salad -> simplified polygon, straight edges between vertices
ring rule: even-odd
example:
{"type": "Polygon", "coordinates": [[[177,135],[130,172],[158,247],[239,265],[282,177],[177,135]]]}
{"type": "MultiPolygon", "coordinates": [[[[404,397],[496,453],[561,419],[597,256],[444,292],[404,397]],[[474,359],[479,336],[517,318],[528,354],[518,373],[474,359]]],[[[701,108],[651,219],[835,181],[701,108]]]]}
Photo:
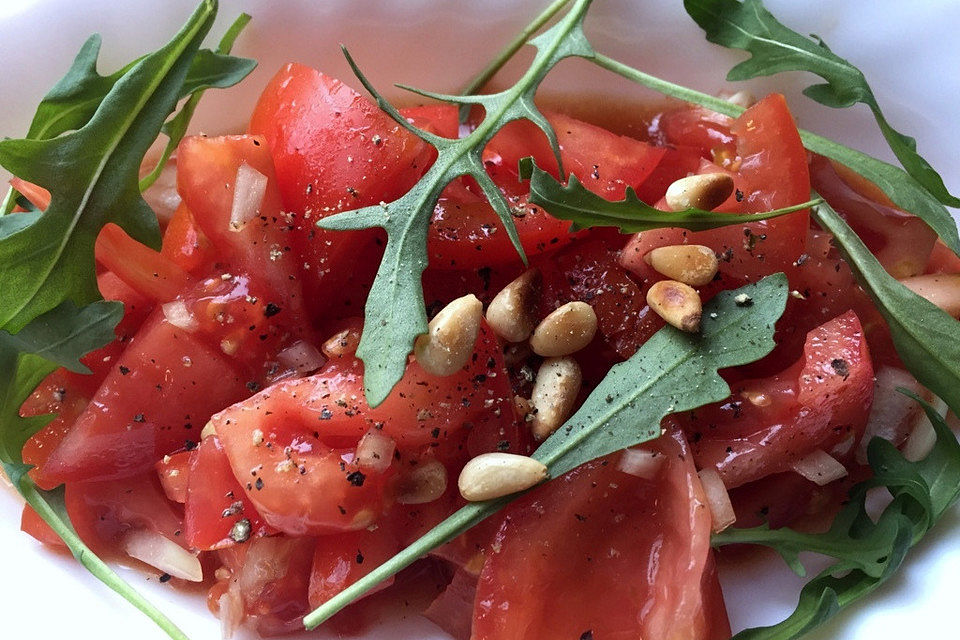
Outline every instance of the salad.
{"type": "Polygon", "coordinates": [[[715,559],[753,544],[774,549],[799,574],[801,552],[826,554],[834,563],[807,581],[793,615],[775,627],[744,631],[736,637],[797,637],[885,583],[956,498],[960,485],[960,449],[949,427],[960,404],[960,238],[946,207],[960,204],[909,138],[891,126],[862,74],[821,43],[790,31],[756,0],[688,0],[684,6],[712,42],[749,52],[730,80],[804,69],[823,78],[806,96],[829,106],[867,105],[901,166],[880,161],[797,127],[784,96],[705,95],[612,60],[583,33],[590,2],[554,2],[460,95],[422,91],[403,109],[388,104],[345,49],[356,79],[349,84],[297,63],[282,67],[264,89],[245,132],[219,137],[185,135],[201,93],[241,82],[255,63],[229,53],[249,17],[241,15],[212,50],[202,48],[218,7],[205,1],[170,43],[106,77],[96,73],[99,40],[88,40],[67,75],[42,102],[25,139],[0,141],[0,163],[15,175],[0,222],[1,463],[26,503],[21,528],[48,545],[70,550],[90,571],[177,638],[185,637],[172,621],[115,574],[103,560],[135,560],[172,585],[202,584],[227,636],[243,625],[272,636],[321,625],[348,633],[388,603],[405,597],[454,637],[725,638],[730,635],[715,559]],[[533,98],[556,64],[573,56],[676,99],[605,127],[533,98]],[[515,83],[494,94],[479,90],[531,35],[536,54],[515,83]],[[866,503],[877,488],[889,498],[876,509],[866,503]],[[159,157],[147,152],[162,133],[159,157]]]}

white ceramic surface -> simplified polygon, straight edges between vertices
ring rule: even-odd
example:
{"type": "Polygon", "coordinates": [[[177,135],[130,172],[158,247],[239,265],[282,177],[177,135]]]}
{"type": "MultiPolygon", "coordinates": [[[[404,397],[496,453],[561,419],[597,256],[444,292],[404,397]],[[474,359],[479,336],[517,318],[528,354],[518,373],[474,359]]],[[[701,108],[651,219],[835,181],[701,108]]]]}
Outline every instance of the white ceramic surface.
{"type": "MultiPolygon", "coordinates": [[[[208,94],[197,119],[197,128],[214,134],[243,126],[260,88],[283,61],[299,60],[350,80],[336,44],[344,41],[376,84],[384,88],[397,81],[440,90],[455,90],[547,0],[222,0],[221,26],[243,9],[255,18],[239,41],[235,52],[260,59],[260,68],[240,88],[208,94]]],[[[960,192],[960,127],[955,123],[960,86],[960,55],[954,39],[960,28],[960,3],[956,0],[768,0],[769,7],[799,31],[816,33],[865,71],[893,124],[916,136],[922,153],[940,170],[953,192],[960,192]]],[[[101,70],[108,70],[165,40],[190,12],[193,0],[0,0],[0,135],[21,135],[37,101],[62,73],[87,35],[98,30],[104,35],[101,70]]],[[[163,638],[158,629],[66,558],[50,554],[18,530],[20,503],[9,491],[0,491],[0,633],[1,637],[76,638],[163,638]]],[[[956,637],[954,608],[960,583],[960,513],[956,509],[912,555],[899,575],[865,603],[844,614],[810,637],[885,640],[913,636],[956,637]]],[[[724,51],[705,42],[698,28],[683,13],[680,0],[597,0],[586,25],[598,49],[654,73],[712,93],[725,87],[724,72],[743,55],[724,51]]],[[[800,582],[775,560],[722,569],[734,629],[777,621],[792,609],[800,582]]],[[[890,155],[862,108],[832,112],[797,95],[808,78],[791,74],[750,84],[757,95],[774,88],[786,92],[802,125],[889,159],[890,155]]],[[[127,578],[163,608],[195,640],[219,638],[218,622],[206,611],[199,596],[179,593],[139,573],[125,572],[127,578]]],[[[621,95],[638,91],[624,82],[579,62],[564,63],[550,87],[574,87],[579,94],[621,95]]],[[[387,621],[365,639],[438,640],[445,637],[424,620],[387,621]]]]}

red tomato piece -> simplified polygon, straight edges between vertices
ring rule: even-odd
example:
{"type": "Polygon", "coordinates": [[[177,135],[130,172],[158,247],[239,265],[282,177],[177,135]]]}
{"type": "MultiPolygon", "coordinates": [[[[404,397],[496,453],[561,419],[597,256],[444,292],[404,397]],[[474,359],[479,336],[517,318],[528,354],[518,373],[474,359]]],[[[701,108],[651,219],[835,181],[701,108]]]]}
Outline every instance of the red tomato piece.
{"type": "Polygon", "coordinates": [[[430,104],[403,108],[399,110],[402,115],[415,126],[440,136],[453,139],[459,138],[460,129],[458,107],[452,104],[430,104]]]}
{"type": "Polygon", "coordinates": [[[56,484],[68,481],[122,477],[147,470],[162,456],[196,443],[203,425],[214,412],[249,394],[243,378],[231,361],[220,352],[210,349],[186,331],[172,327],[157,311],[126,349],[72,429],[39,472],[45,482],[56,484]]]}
{"type": "Polygon", "coordinates": [[[102,227],[95,244],[95,253],[97,262],[117,276],[133,289],[145,297],[155,302],[164,302],[172,300],[188,285],[190,277],[180,266],[162,254],[133,239],[118,225],[110,223],[102,227]]]}
{"type": "Polygon", "coordinates": [[[197,224],[195,218],[185,204],[181,203],[174,213],[164,233],[161,253],[189,273],[196,273],[209,270],[212,266],[213,257],[209,240],[197,224]]]}
{"type": "Polygon", "coordinates": [[[99,554],[116,550],[122,542],[125,534],[130,531],[146,529],[158,533],[182,546],[186,544],[182,537],[182,517],[166,498],[155,474],[150,473],[120,480],[67,483],[65,493],[65,502],[70,521],[83,541],[99,554]]]}
{"type": "Polygon", "coordinates": [[[182,451],[165,456],[155,464],[156,471],[165,494],[169,500],[182,504],[186,502],[187,496],[187,488],[190,476],[191,461],[196,455],[191,451],[182,451]]]}
{"type": "Polygon", "coordinates": [[[238,521],[245,520],[249,523],[249,537],[259,537],[276,532],[263,521],[234,476],[228,460],[218,437],[213,436],[205,438],[191,455],[186,473],[189,482],[184,489],[185,499],[184,532],[186,541],[191,548],[205,550],[220,549],[234,545],[237,541],[229,535],[238,521]]]}
{"type": "Polygon", "coordinates": [[[304,287],[311,309],[326,315],[332,314],[328,292],[336,290],[338,298],[350,295],[342,315],[355,315],[361,307],[379,261],[381,232],[374,230],[354,232],[330,232],[315,227],[316,220],[337,212],[397,199],[413,186],[432,161],[436,150],[401,127],[370,101],[339,81],[306,66],[293,63],[284,66],[265,87],[251,118],[249,131],[265,137],[276,167],[278,184],[286,210],[296,215],[290,224],[304,262],[304,287]]]}
{"type": "MultiPolygon", "coordinates": [[[[309,590],[309,601],[311,608],[316,608],[384,563],[399,551],[399,547],[395,540],[386,532],[380,529],[369,531],[365,529],[317,538],[313,559],[309,590]]],[[[364,598],[393,584],[393,576],[365,593],[364,598]]]]}
{"type": "Polygon", "coordinates": [[[682,435],[675,433],[643,446],[654,448],[665,456],[655,478],[649,481],[617,470],[618,454],[585,464],[508,505],[480,576],[471,637],[475,640],[543,638],[593,638],[616,640],[677,637],[692,640],[729,638],[730,631],[716,581],[709,542],[711,522],[703,491],[682,435]]]}
{"type": "Polygon", "coordinates": [[[53,548],[66,550],[66,545],[63,541],[29,504],[24,504],[21,519],[21,530],[34,538],[43,544],[53,548]]]}
{"type": "Polygon", "coordinates": [[[896,208],[887,199],[887,204],[872,199],[861,193],[874,186],[845,167],[841,169],[825,158],[815,155],[810,162],[811,178],[814,188],[848,223],[890,274],[899,279],[923,273],[938,236],[922,219],[896,208]]]}
{"type": "Polygon", "coordinates": [[[178,150],[178,190],[197,223],[214,248],[218,261],[226,269],[244,274],[270,293],[272,301],[286,312],[288,330],[298,332],[307,327],[303,296],[298,276],[301,267],[299,254],[293,249],[293,216],[284,213],[272,159],[261,136],[229,136],[214,138],[195,136],[183,139],[178,150]],[[257,215],[238,230],[231,225],[231,217],[238,174],[243,166],[251,167],[268,179],[262,201],[256,205],[257,215]]]}
{"type": "Polygon", "coordinates": [[[928,264],[925,272],[933,274],[942,273],[953,274],[960,273],[960,258],[940,240],[938,239],[932,250],[928,264]]]}
{"type": "Polygon", "coordinates": [[[817,449],[829,450],[852,437],[855,444],[862,435],[873,398],[873,369],[863,330],[856,315],[849,312],[808,333],[802,359],[779,374],[764,379],[740,381],[735,387],[735,393],[729,400],[693,411],[681,419],[690,438],[695,458],[700,467],[715,466],[729,489],[775,473],[789,471],[794,462],[817,449]]]}

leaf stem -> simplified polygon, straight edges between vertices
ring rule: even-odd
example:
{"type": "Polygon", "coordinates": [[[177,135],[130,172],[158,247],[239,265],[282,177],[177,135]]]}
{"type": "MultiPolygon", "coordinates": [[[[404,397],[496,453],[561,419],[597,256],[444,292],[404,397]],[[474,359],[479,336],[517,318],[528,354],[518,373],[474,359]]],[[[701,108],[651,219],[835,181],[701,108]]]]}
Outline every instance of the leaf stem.
{"type": "MultiPolygon", "coordinates": [[[[471,95],[476,93],[486,85],[513,56],[526,44],[530,37],[534,34],[558,12],[572,0],[554,0],[510,41],[461,91],[461,95],[471,95]]],[[[459,114],[461,123],[465,121],[470,111],[471,105],[461,105],[459,114]]]]}

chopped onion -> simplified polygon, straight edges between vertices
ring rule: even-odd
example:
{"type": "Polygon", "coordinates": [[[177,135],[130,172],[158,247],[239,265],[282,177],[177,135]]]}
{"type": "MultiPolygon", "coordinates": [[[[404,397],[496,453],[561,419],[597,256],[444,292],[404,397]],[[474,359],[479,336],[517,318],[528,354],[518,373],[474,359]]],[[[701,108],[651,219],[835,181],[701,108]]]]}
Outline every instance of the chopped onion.
{"type": "Polygon", "coordinates": [[[284,366],[302,375],[313,372],[322,367],[326,360],[317,348],[313,345],[304,341],[297,341],[277,354],[277,360],[284,366]]]}
{"type": "Polygon", "coordinates": [[[417,466],[400,481],[398,494],[396,501],[401,504],[425,504],[437,500],[445,493],[448,482],[446,467],[438,461],[433,460],[417,466]]]}
{"type": "Polygon", "coordinates": [[[736,521],[736,516],[727,490],[715,467],[708,467],[701,470],[698,474],[700,478],[712,516],[712,531],[717,532],[724,530],[736,521]]]}
{"type": "Polygon", "coordinates": [[[199,327],[199,323],[183,301],[179,300],[163,304],[161,308],[165,319],[172,325],[176,327],[190,332],[194,331],[199,327]]]}
{"type": "Polygon", "coordinates": [[[393,459],[396,444],[394,440],[375,430],[370,430],[360,440],[356,450],[356,458],[361,470],[381,473],[389,467],[393,459]]]}
{"type": "Polygon", "coordinates": [[[659,452],[639,447],[625,449],[621,454],[617,467],[617,469],[630,475],[648,480],[653,480],[662,465],[665,458],[659,452]]]}
{"type": "Polygon", "coordinates": [[[239,232],[251,220],[259,215],[268,180],[266,176],[244,162],[237,170],[229,227],[231,231],[239,232]]]}
{"type": "Polygon", "coordinates": [[[848,475],[848,471],[844,465],[821,449],[818,449],[793,463],[792,469],[805,478],[821,486],[848,475]]]}
{"type": "Polygon", "coordinates": [[[199,559],[193,554],[157,532],[143,529],[132,531],[126,535],[123,541],[124,551],[130,556],[174,577],[193,582],[203,582],[203,573],[199,559]]]}
{"type": "Polygon", "coordinates": [[[238,584],[234,581],[220,597],[218,601],[221,630],[223,640],[229,640],[240,626],[244,618],[244,607],[238,584]]]}
{"type": "Polygon", "coordinates": [[[922,412],[918,404],[907,396],[897,391],[897,387],[903,387],[925,398],[929,398],[929,394],[909,372],[898,368],[883,366],[876,374],[873,402],[864,433],[856,453],[856,461],[861,464],[867,464],[867,446],[874,437],[879,437],[887,440],[899,447],[906,439],[910,432],[912,425],[922,412]]]}
{"type": "MultiPolygon", "coordinates": [[[[907,460],[914,462],[924,459],[935,445],[937,437],[936,432],[926,413],[921,411],[902,449],[902,453],[907,460]]],[[[940,398],[933,398],[932,406],[942,417],[948,409],[946,405],[940,398]]]]}

